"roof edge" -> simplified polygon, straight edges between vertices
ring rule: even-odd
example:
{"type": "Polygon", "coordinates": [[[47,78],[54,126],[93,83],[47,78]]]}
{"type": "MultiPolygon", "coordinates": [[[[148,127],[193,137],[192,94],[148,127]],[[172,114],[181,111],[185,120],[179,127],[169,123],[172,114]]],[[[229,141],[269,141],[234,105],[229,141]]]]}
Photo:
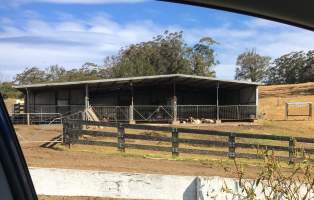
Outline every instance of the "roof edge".
{"type": "Polygon", "coordinates": [[[262,83],[245,81],[237,80],[229,80],[221,79],[210,77],[191,75],[183,74],[166,74],[168,75],[163,75],[143,76],[134,77],[120,78],[103,79],[89,80],[80,81],[60,82],[52,82],[42,83],[23,85],[17,85],[11,86],[16,89],[37,88],[45,87],[62,86],[78,85],[91,84],[103,83],[110,82],[129,81],[138,80],[157,79],[160,78],[176,78],[174,77],[192,78],[199,79],[216,81],[225,82],[254,85],[263,85],[262,83]]]}

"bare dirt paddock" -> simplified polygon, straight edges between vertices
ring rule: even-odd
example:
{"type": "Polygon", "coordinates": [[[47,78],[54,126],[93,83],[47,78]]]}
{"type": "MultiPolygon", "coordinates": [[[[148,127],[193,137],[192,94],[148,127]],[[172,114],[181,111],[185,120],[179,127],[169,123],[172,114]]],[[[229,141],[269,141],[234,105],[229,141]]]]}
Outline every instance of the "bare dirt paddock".
{"type": "MultiPolygon", "coordinates": [[[[21,144],[28,166],[33,167],[63,168],[76,169],[113,171],[122,172],[135,172],[161,174],[185,175],[208,176],[233,176],[226,174],[224,167],[233,168],[233,162],[227,159],[223,161],[218,158],[214,159],[210,158],[206,159],[188,159],[184,158],[172,159],[170,153],[167,153],[167,156],[155,157],[156,152],[149,152],[145,151],[125,153],[119,153],[116,148],[102,147],[101,151],[90,151],[87,149],[81,149],[74,145],[70,149],[60,144],[50,148],[40,147],[45,142],[39,142],[39,140],[45,141],[50,140],[60,134],[62,130],[61,126],[46,127],[31,125],[33,126],[20,125],[16,125],[15,128],[21,144]],[[32,140],[36,141],[33,144],[28,142],[32,140]]],[[[255,164],[253,163],[247,166],[247,172],[250,174],[256,174],[255,164]]]]}

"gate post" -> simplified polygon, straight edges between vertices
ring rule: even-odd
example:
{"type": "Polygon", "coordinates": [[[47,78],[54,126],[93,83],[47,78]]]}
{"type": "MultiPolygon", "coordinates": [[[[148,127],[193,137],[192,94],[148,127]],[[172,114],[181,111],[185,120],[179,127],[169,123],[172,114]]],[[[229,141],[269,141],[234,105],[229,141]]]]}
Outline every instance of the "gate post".
{"type": "Polygon", "coordinates": [[[62,135],[63,143],[64,145],[68,145],[68,148],[72,147],[71,146],[71,140],[69,124],[68,120],[65,119],[63,122],[63,137],[62,135]]]}
{"type": "Polygon", "coordinates": [[[134,107],[135,106],[131,105],[129,107],[129,124],[136,124],[135,120],[134,119],[134,107]]]}
{"type": "Polygon", "coordinates": [[[120,123],[119,123],[117,128],[117,132],[118,146],[118,151],[125,152],[125,130],[122,124],[120,123]]]}
{"type": "Polygon", "coordinates": [[[230,133],[228,140],[228,148],[229,146],[228,157],[231,159],[235,159],[236,155],[235,150],[235,135],[234,133],[230,133]]]}
{"type": "Polygon", "coordinates": [[[174,96],[173,95],[172,104],[173,110],[172,108],[173,112],[173,117],[172,124],[178,124],[179,122],[177,119],[177,98],[178,97],[174,96]]]}
{"type": "Polygon", "coordinates": [[[173,128],[172,131],[172,136],[171,140],[172,144],[172,156],[174,157],[179,156],[179,139],[178,132],[177,128],[173,128]]]}

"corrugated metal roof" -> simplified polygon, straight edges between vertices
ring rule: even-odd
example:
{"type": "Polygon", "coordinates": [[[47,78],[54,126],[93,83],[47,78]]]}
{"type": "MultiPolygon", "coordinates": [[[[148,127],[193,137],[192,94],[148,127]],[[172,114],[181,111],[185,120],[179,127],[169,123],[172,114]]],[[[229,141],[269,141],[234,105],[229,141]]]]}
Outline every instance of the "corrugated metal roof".
{"type": "Polygon", "coordinates": [[[223,83],[233,83],[237,84],[256,85],[262,85],[261,83],[244,81],[232,80],[226,80],[209,77],[199,76],[194,75],[176,74],[171,74],[167,75],[143,76],[136,77],[120,78],[104,79],[96,80],[76,81],[68,82],[46,83],[33,84],[27,85],[17,85],[12,87],[17,89],[34,88],[52,87],[78,85],[83,85],[87,84],[90,85],[102,83],[112,83],[114,82],[119,83],[137,81],[142,81],[155,79],[176,78],[185,78],[199,80],[209,81],[213,81],[223,83]]]}

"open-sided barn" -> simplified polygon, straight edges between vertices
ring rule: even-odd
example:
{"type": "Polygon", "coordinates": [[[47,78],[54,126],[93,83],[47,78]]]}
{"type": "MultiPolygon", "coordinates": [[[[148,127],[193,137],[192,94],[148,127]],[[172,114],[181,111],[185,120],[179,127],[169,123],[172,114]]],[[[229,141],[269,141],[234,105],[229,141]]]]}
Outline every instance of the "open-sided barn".
{"type": "Polygon", "coordinates": [[[100,120],[128,121],[132,122],[137,121],[170,121],[175,122],[189,118],[210,119],[217,121],[224,120],[251,120],[256,119],[258,107],[258,83],[239,81],[229,81],[206,77],[180,74],[174,74],[170,75],[164,75],[109,79],[54,83],[49,83],[14,86],[25,94],[25,112],[32,113],[57,113],[66,114],[73,113],[87,109],[93,109],[100,120]]]}

